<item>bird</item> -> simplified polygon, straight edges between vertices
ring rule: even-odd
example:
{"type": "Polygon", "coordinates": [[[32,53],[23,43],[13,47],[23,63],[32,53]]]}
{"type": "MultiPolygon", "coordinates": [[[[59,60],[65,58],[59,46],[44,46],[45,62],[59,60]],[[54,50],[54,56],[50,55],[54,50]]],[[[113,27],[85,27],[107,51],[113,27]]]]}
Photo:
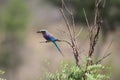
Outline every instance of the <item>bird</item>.
{"type": "Polygon", "coordinates": [[[51,33],[48,32],[48,30],[42,29],[43,30],[38,30],[37,33],[42,33],[43,37],[48,41],[46,42],[52,42],[55,46],[57,49],[61,54],[63,56],[62,52],[60,48],[57,43],[58,40],[59,42],[58,38],[54,37],[51,33]]]}

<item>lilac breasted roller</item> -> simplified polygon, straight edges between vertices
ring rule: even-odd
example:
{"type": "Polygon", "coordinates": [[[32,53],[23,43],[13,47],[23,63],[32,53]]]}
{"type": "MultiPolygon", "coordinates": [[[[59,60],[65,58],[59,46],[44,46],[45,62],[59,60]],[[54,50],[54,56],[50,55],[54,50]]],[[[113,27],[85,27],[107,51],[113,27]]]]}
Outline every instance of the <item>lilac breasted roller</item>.
{"type": "Polygon", "coordinates": [[[40,30],[36,32],[38,33],[42,33],[43,37],[48,41],[50,41],[55,45],[59,52],[63,55],[61,50],[56,42],[57,41],[59,40],[57,38],[52,36],[47,30],[40,30]]]}

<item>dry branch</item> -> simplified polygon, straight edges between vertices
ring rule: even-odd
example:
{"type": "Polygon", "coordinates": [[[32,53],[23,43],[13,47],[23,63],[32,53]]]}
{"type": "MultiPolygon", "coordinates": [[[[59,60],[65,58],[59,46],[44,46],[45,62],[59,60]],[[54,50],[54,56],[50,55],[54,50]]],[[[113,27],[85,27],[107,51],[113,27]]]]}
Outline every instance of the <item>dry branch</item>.
{"type": "Polygon", "coordinates": [[[65,21],[67,29],[68,29],[68,33],[70,34],[71,44],[72,44],[71,48],[72,46],[74,56],[76,63],[77,66],[80,66],[79,61],[79,50],[77,44],[77,42],[75,38],[75,23],[73,14],[67,7],[64,1],[65,0],[61,0],[62,6],[62,8],[60,8],[60,11],[65,21]],[[70,23],[69,23],[67,18],[65,14],[65,12],[66,10],[71,17],[72,21],[72,26],[70,25],[70,23]],[[70,27],[74,27],[72,28],[70,27]],[[65,11],[64,12],[64,10],[65,10],[65,11]]]}
{"type": "MultiPolygon", "coordinates": [[[[102,19],[102,15],[99,14],[99,8],[98,7],[102,0],[95,0],[95,6],[94,19],[93,25],[94,26],[90,27],[90,33],[88,34],[90,34],[89,38],[90,42],[90,46],[88,56],[88,61],[87,59],[85,74],[87,71],[88,66],[93,64],[93,62],[91,58],[94,52],[95,47],[100,33],[100,30],[102,26],[103,20],[102,19]],[[90,57],[90,61],[89,59],[90,57]]],[[[85,10],[84,9],[84,13],[86,20],[88,28],[89,28],[89,25],[88,20],[86,16],[85,10]]],[[[86,80],[86,76],[84,74],[83,79],[86,80]]],[[[105,58],[105,57],[101,59],[100,60],[100,61],[105,58]]],[[[102,13],[103,13],[103,12],[102,11],[102,13]]]]}
{"type": "Polygon", "coordinates": [[[87,27],[89,28],[89,32],[91,30],[88,20],[85,9],[83,7],[83,10],[85,18],[87,25],[87,27]]]}
{"type": "MultiPolygon", "coordinates": [[[[72,47],[72,45],[69,41],[65,40],[56,40],[59,42],[64,42],[68,44],[68,45],[72,47]]],[[[47,43],[52,41],[42,41],[39,43],[47,43]]]]}
{"type": "Polygon", "coordinates": [[[100,63],[102,61],[107,58],[107,57],[111,55],[111,53],[108,53],[108,54],[104,56],[95,63],[96,64],[100,63]]]}

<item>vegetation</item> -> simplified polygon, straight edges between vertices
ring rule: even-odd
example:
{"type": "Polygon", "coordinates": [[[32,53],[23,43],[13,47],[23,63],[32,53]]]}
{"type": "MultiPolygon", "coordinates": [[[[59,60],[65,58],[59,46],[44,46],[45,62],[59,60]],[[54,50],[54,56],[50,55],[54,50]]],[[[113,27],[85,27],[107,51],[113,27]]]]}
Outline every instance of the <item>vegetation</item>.
{"type": "Polygon", "coordinates": [[[20,47],[23,40],[23,36],[24,38],[23,34],[25,34],[26,25],[28,20],[28,10],[24,1],[25,0],[9,0],[7,5],[7,7],[3,7],[3,10],[1,7],[1,12],[2,12],[0,16],[0,22],[1,22],[0,26],[1,34],[4,34],[4,38],[2,39],[1,44],[2,47],[0,47],[0,65],[1,65],[0,67],[7,69],[12,68],[12,69],[16,67],[19,64],[20,60],[20,56],[16,53],[18,53],[19,47],[20,47]]]}
{"type": "MultiPolygon", "coordinates": [[[[104,70],[107,70],[106,67],[105,67],[101,64],[99,63],[105,58],[109,56],[110,54],[110,53],[106,55],[102,58],[96,62],[92,60],[92,56],[93,56],[96,45],[99,38],[100,30],[102,26],[103,28],[103,21],[104,15],[103,17],[104,10],[103,12],[104,8],[104,0],[95,0],[94,3],[95,3],[94,8],[94,12],[93,10],[94,15],[92,16],[93,18],[92,23],[93,25],[91,26],[86,15],[86,10],[83,9],[84,14],[86,23],[87,23],[87,26],[89,30],[89,35],[90,45],[88,53],[89,54],[85,56],[88,58],[84,61],[86,62],[81,63],[80,60],[79,55],[80,57],[80,52],[78,47],[76,34],[75,27],[74,15],[73,15],[72,11],[70,11],[66,4],[67,3],[63,0],[61,0],[61,6],[60,11],[63,17],[66,24],[66,28],[67,27],[70,38],[70,42],[68,41],[62,40],[58,40],[61,42],[65,42],[69,44],[73,51],[74,58],[75,60],[75,64],[70,65],[68,64],[64,64],[63,68],[62,66],[62,71],[60,72],[57,71],[57,72],[53,74],[51,73],[48,74],[46,78],[46,80],[109,80],[111,76],[110,75],[109,71],[108,70],[106,74],[104,73],[103,75],[104,70]],[[70,14],[70,18],[72,22],[71,24],[70,24],[66,13],[68,13],[69,16],[70,14]],[[101,9],[98,8],[101,7],[101,9]]],[[[85,59],[84,57],[83,61],[85,59]]],[[[78,0],[74,0],[76,1],[78,0]]]]}
{"type": "MultiPolygon", "coordinates": [[[[18,53],[19,48],[24,39],[22,38],[24,37],[23,34],[25,35],[26,26],[28,19],[28,9],[26,5],[24,0],[8,0],[4,2],[4,5],[1,5],[0,8],[1,11],[0,16],[0,37],[3,36],[0,43],[0,68],[4,69],[7,74],[9,70],[13,70],[14,71],[20,63],[21,59],[21,58],[18,53]],[[6,5],[6,7],[3,6],[6,5]]],[[[0,70],[0,74],[2,77],[4,73],[5,72],[0,70]]],[[[0,80],[5,80],[7,79],[0,78],[0,80]]],[[[8,74],[7,77],[8,78],[9,78],[8,74]]]]}
{"type": "MultiPolygon", "coordinates": [[[[0,71],[0,75],[3,75],[5,72],[1,70],[0,71]]],[[[7,79],[0,78],[0,80],[5,80],[7,79]]]]}
{"type": "MultiPolygon", "coordinates": [[[[84,80],[84,73],[86,69],[85,65],[82,65],[80,69],[76,64],[69,65],[71,64],[64,63],[62,67],[62,71],[58,71],[54,73],[48,73],[45,79],[43,80],[84,80]]],[[[87,71],[85,74],[86,78],[86,80],[109,80],[111,75],[111,73],[109,73],[109,69],[104,67],[104,66],[100,64],[95,64],[97,65],[92,65],[88,66],[87,71]],[[107,71],[108,72],[103,74],[103,70],[104,71],[107,70],[107,71]]]]}
{"type": "MultiPolygon", "coordinates": [[[[54,73],[49,73],[45,76],[45,80],[109,80],[111,76],[111,74],[108,68],[108,67],[102,65],[100,62],[102,62],[104,58],[108,57],[110,54],[105,55],[105,56],[96,62],[92,59],[97,42],[99,39],[100,30],[103,28],[105,31],[106,29],[104,26],[105,19],[113,26],[119,19],[119,10],[116,11],[118,12],[111,11],[111,8],[107,6],[111,3],[107,2],[103,2],[106,0],[48,0],[60,7],[60,11],[64,20],[65,21],[68,32],[70,39],[69,41],[61,40],[57,40],[60,42],[64,42],[68,43],[71,48],[73,52],[74,60],[75,58],[75,63],[70,64],[66,63],[63,63],[61,69],[61,71],[57,71],[54,73]],[[80,57],[79,57],[81,53],[80,54],[79,47],[78,49],[79,44],[77,44],[77,38],[80,34],[80,33],[76,33],[75,29],[76,25],[75,23],[83,23],[83,24],[87,23],[88,30],[89,34],[89,38],[90,46],[87,54],[84,59],[86,61],[85,62],[81,64],[80,61],[80,57]],[[68,15],[70,16],[71,24],[68,19],[68,15]],[[70,8],[74,9],[73,13],[71,12],[73,11],[68,9],[70,8]],[[104,6],[104,3],[106,3],[106,7],[102,7],[104,6]],[[87,60],[86,58],[87,56],[87,60]]],[[[28,19],[28,12],[25,2],[24,4],[24,0],[12,0],[7,4],[7,8],[4,9],[6,10],[2,12],[0,18],[0,27],[1,33],[4,33],[4,37],[5,36],[1,43],[0,52],[0,68],[5,68],[5,70],[12,69],[14,70],[19,64],[21,59],[18,53],[19,47],[20,47],[23,40],[24,35],[23,35],[25,30],[27,27],[26,26],[28,19]]],[[[116,5],[111,5],[115,7],[115,9],[118,9],[120,2],[119,0],[112,0],[110,1],[116,5]]],[[[5,72],[0,70],[0,75],[3,75],[4,73],[5,72]]],[[[112,26],[108,27],[112,30],[114,30],[112,26]]],[[[1,78],[0,78],[0,80],[5,80],[1,78]]]]}

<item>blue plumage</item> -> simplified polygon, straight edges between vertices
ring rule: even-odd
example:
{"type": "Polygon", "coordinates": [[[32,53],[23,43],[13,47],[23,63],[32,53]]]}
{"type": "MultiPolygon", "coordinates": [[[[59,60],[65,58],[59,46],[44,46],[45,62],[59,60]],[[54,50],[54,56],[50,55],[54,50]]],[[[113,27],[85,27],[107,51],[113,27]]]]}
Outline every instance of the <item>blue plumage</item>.
{"type": "Polygon", "coordinates": [[[47,30],[39,30],[41,31],[37,31],[37,33],[42,33],[43,37],[48,41],[54,42],[53,43],[61,54],[63,55],[62,52],[56,42],[58,39],[57,38],[52,36],[47,30]]]}
{"type": "Polygon", "coordinates": [[[57,41],[58,39],[54,37],[48,32],[46,31],[47,32],[43,33],[43,36],[46,40],[51,41],[57,41]]]}

